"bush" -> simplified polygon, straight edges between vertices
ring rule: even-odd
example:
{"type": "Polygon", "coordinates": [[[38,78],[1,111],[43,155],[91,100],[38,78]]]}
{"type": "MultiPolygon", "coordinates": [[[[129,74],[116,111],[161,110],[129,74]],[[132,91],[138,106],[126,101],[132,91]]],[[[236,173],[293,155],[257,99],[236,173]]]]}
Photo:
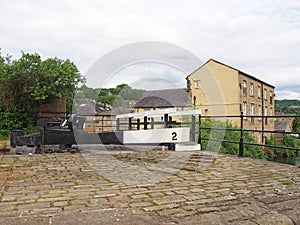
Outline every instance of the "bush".
{"type": "Polygon", "coordinates": [[[36,128],[35,123],[34,125],[34,120],[33,116],[22,111],[18,110],[11,111],[7,111],[3,110],[4,109],[0,107],[0,140],[4,140],[9,139],[10,134],[12,130],[21,129],[23,129],[25,133],[29,133],[33,132],[36,128]]]}
{"type": "MultiPolygon", "coordinates": [[[[283,136],[283,140],[281,144],[276,143],[276,141],[273,135],[272,135],[270,139],[266,139],[266,144],[269,145],[279,145],[287,147],[296,148],[300,148],[300,140],[296,138],[291,135],[286,134],[283,136]]],[[[269,152],[268,155],[269,159],[270,158],[277,156],[293,156],[297,153],[293,150],[292,150],[281,148],[267,148],[269,152]]]]}
{"type": "MultiPolygon", "coordinates": [[[[205,119],[201,121],[201,127],[205,127],[208,128],[212,127],[219,128],[224,128],[228,129],[224,132],[224,130],[214,130],[212,134],[212,129],[201,129],[201,138],[211,138],[219,140],[225,140],[232,141],[238,143],[232,143],[223,141],[221,145],[217,146],[216,141],[210,141],[210,144],[213,143],[212,146],[218,147],[219,151],[222,153],[234,155],[238,155],[239,151],[239,146],[238,142],[240,141],[240,131],[233,129],[239,129],[233,126],[230,122],[224,122],[219,120],[205,119]]],[[[263,159],[267,159],[267,154],[263,151],[261,147],[252,145],[244,144],[244,156],[254,158],[263,159]]],[[[243,138],[244,142],[252,143],[256,143],[252,135],[248,132],[243,131],[243,138]]],[[[202,143],[202,148],[208,150],[207,148],[209,141],[204,139],[201,143],[202,143]]]]}

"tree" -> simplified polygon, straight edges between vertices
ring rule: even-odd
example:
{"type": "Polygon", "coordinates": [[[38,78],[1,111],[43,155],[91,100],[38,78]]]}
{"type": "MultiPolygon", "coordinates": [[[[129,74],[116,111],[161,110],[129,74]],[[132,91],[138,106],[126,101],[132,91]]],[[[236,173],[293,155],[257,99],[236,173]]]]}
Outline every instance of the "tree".
{"type": "Polygon", "coordinates": [[[50,58],[43,61],[38,53],[32,54],[22,52],[22,57],[13,61],[11,56],[3,57],[0,51],[0,108],[2,108],[2,112],[10,112],[14,114],[14,118],[20,117],[20,114],[25,114],[29,116],[35,115],[40,105],[50,103],[63,97],[67,97],[67,101],[72,101],[75,90],[77,84],[85,81],[74,63],[69,60],[64,60],[56,58],[50,58]]]}
{"type": "Polygon", "coordinates": [[[296,132],[300,132],[300,118],[299,117],[295,117],[297,118],[294,118],[292,125],[293,131],[296,132]]]}
{"type": "Polygon", "coordinates": [[[56,58],[50,58],[43,61],[38,54],[31,54],[22,52],[21,58],[12,61],[10,56],[5,58],[0,55],[1,60],[0,67],[0,104],[7,110],[19,109],[27,112],[36,110],[38,106],[51,102],[64,96],[73,95],[77,84],[84,81],[84,78],[80,75],[79,71],[73,62],[56,58]]]}

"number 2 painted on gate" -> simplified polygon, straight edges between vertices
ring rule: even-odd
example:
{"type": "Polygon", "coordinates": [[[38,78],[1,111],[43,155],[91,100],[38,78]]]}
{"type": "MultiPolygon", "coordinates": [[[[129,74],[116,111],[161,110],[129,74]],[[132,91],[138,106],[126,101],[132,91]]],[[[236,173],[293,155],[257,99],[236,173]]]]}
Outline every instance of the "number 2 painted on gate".
{"type": "Polygon", "coordinates": [[[175,141],[177,140],[177,133],[176,132],[172,132],[172,140],[175,141]]]}

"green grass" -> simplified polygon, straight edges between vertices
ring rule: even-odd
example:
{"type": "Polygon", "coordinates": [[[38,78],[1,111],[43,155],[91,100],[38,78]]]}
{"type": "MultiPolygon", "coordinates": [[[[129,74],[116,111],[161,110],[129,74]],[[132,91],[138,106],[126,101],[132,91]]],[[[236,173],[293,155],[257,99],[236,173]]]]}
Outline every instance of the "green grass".
{"type": "Polygon", "coordinates": [[[281,183],[284,185],[292,185],[294,182],[293,181],[289,179],[290,180],[286,180],[281,183]]]}

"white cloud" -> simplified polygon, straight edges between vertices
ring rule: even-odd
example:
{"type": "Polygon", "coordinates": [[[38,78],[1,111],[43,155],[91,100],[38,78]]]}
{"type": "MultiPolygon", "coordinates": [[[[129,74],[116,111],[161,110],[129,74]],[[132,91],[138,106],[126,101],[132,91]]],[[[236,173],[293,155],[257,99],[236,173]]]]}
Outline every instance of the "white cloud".
{"type": "Polygon", "coordinates": [[[166,64],[151,62],[144,62],[142,63],[134,64],[126,67],[111,76],[103,86],[104,87],[114,87],[118,84],[122,83],[126,83],[130,86],[134,88],[140,89],[153,90],[168,89],[185,87],[185,77],[188,75],[181,71],[176,68],[166,64]]]}
{"type": "Polygon", "coordinates": [[[280,95],[278,96],[280,97],[276,96],[276,99],[280,100],[289,99],[298,99],[299,101],[300,97],[300,93],[299,92],[295,92],[286,90],[284,91],[278,91],[277,90],[276,95],[280,95]]]}
{"type": "MultiPolygon", "coordinates": [[[[83,74],[99,58],[110,51],[123,45],[141,41],[162,41],[178,45],[191,51],[204,61],[213,58],[244,71],[276,86],[278,97],[289,92],[289,84],[300,86],[299,72],[300,68],[299,62],[300,46],[300,3],[296,0],[264,0],[242,1],[231,0],[227,1],[215,0],[211,1],[195,0],[184,1],[180,0],[151,0],[113,0],[109,1],[99,0],[88,0],[84,1],[74,0],[59,1],[55,0],[47,0],[43,1],[33,0],[16,1],[0,0],[0,28],[1,32],[0,43],[3,53],[11,54],[15,57],[19,57],[20,51],[37,52],[44,57],[51,57],[68,58],[75,62],[83,74]]],[[[141,73],[147,73],[147,69],[139,68],[141,73]]],[[[170,71],[164,71],[165,74],[171,74],[170,71]]],[[[294,93],[300,93],[299,87],[294,93]]]]}

